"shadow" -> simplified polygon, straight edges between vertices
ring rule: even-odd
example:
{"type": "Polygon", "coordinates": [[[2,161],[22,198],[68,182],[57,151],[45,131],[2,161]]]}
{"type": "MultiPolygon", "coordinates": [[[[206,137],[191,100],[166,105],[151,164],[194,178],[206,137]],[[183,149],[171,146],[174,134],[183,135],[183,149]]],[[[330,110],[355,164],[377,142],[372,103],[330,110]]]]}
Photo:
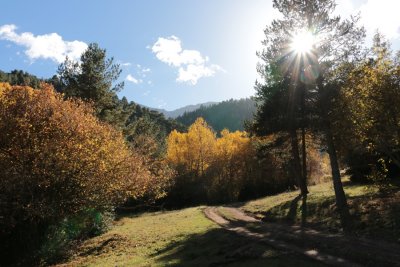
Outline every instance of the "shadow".
{"type": "Polygon", "coordinates": [[[315,262],[311,261],[304,257],[287,251],[277,250],[263,243],[244,237],[238,235],[221,228],[213,229],[201,234],[193,234],[182,240],[170,242],[167,246],[159,250],[150,256],[157,258],[157,262],[162,266],[260,266],[314,266],[315,262]]]}
{"type": "Polygon", "coordinates": [[[307,206],[307,195],[303,195],[302,198],[301,215],[301,227],[306,227],[307,225],[307,211],[308,213],[307,206]]]}
{"type": "Polygon", "coordinates": [[[348,198],[350,211],[353,219],[353,225],[354,233],[358,236],[363,236],[375,239],[389,241],[398,243],[400,240],[400,190],[389,192],[372,197],[370,196],[352,197],[348,198]]]}
{"type": "Polygon", "coordinates": [[[296,221],[298,205],[299,200],[303,197],[300,195],[296,197],[290,202],[289,209],[289,210],[287,214],[286,219],[289,223],[295,223],[296,221]]]}
{"type": "Polygon", "coordinates": [[[301,227],[306,227],[307,223],[307,195],[300,195],[296,197],[290,202],[290,205],[289,210],[286,217],[286,221],[292,224],[296,223],[298,219],[298,204],[301,198],[301,200],[302,200],[300,209],[301,215],[301,227]]]}
{"type": "MultiPolygon", "coordinates": [[[[347,199],[352,220],[352,235],[399,243],[400,237],[400,189],[396,188],[383,193],[365,193],[364,195],[352,196],[347,196],[347,199]]],[[[282,223],[297,224],[302,227],[309,227],[332,233],[342,232],[339,214],[336,208],[335,195],[330,195],[310,199],[310,198],[298,196],[291,200],[282,203],[270,209],[259,213],[264,217],[263,221],[269,222],[282,223]],[[301,211],[296,213],[301,198],[302,198],[301,211]]]]}

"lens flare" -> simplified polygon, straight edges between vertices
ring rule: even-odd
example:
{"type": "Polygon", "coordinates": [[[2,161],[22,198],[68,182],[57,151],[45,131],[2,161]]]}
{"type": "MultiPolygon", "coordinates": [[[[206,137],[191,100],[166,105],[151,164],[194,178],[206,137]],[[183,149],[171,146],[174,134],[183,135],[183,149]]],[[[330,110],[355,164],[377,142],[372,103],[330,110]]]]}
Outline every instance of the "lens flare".
{"type": "Polygon", "coordinates": [[[291,48],[295,51],[300,54],[304,54],[309,53],[312,49],[315,42],[315,38],[314,38],[313,34],[307,31],[302,31],[293,36],[291,43],[291,48]]]}

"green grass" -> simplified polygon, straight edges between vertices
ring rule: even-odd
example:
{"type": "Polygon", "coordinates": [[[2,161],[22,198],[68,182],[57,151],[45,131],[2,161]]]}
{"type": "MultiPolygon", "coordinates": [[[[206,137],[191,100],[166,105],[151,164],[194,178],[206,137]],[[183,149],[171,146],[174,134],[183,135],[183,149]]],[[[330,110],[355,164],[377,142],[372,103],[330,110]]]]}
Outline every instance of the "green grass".
{"type": "MultiPolygon", "coordinates": [[[[265,221],[278,222],[284,222],[294,224],[301,224],[305,222],[307,225],[335,232],[340,230],[340,223],[338,215],[335,209],[335,198],[333,189],[331,183],[325,183],[309,187],[310,192],[306,200],[306,204],[303,206],[302,199],[298,197],[298,192],[290,192],[263,198],[245,203],[240,208],[254,214],[265,221]],[[302,209],[305,205],[306,209],[302,209]]],[[[400,192],[398,188],[393,188],[382,193],[377,187],[353,184],[345,179],[345,192],[347,196],[351,214],[354,220],[355,234],[362,236],[375,238],[398,242],[400,239],[400,192]]]]}
{"type": "Polygon", "coordinates": [[[205,218],[200,207],[184,209],[177,211],[148,213],[137,216],[125,217],[116,222],[112,230],[100,236],[87,241],[81,247],[77,248],[77,252],[70,260],[61,266],[207,266],[214,265],[237,266],[320,266],[320,264],[296,254],[276,250],[263,244],[245,239],[227,231],[205,218]]]}
{"type": "MultiPolygon", "coordinates": [[[[175,211],[146,213],[134,216],[127,216],[120,218],[109,232],[95,238],[88,240],[76,249],[75,255],[62,266],[208,266],[212,265],[237,266],[318,266],[318,263],[293,253],[276,250],[264,244],[246,239],[224,230],[206,218],[202,212],[203,206],[175,211]]],[[[304,218],[308,225],[319,227],[336,232],[340,227],[334,203],[334,194],[330,182],[310,187],[310,193],[306,201],[307,211],[304,215],[302,199],[296,198],[299,192],[289,192],[244,203],[241,207],[245,211],[253,213],[267,221],[286,222],[300,224],[304,218]]],[[[400,237],[400,190],[392,189],[383,194],[376,188],[359,185],[352,185],[346,180],[345,190],[348,197],[351,212],[357,223],[355,232],[360,235],[394,241],[398,241],[400,237]]],[[[224,217],[232,219],[234,217],[229,210],[221,208],[220,211],[224,217]]]]}

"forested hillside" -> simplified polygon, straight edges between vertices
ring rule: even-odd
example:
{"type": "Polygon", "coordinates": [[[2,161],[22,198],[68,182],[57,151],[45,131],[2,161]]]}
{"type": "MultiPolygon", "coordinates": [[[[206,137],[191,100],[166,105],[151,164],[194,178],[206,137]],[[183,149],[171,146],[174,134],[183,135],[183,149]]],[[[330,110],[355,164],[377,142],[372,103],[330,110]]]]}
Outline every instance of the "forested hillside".
{"type": "Polygon", "coordinates": [[[6,82],[10,84],[11,85],[22,85],[29,86],[33,88],[38,88],[40,84],[43,80],[35,76],[21,70],[14,70],[8,73],[0,70],[0,82],[6,82]]]}
{"type": "Polygon", "coordinates": [[[244,122],[252,118],[254,113],[256,110],[255,101],[249,98],[244,99],[236,100],[232,99],[225,101],[209,106],[201,106],[197,109],[191,112],[185,112],[183,115],[176,118],[177,121],[187,126],[188,126],[195,122],[196,119],[200,117],[204,118],[207,123],[217,132],[221,131],[225,128],[231,131],[242,130],[244,129],[244,122]]]}
{"type": "Polygon", "coordinates": [[[166,118],[176,118],[183,115],[183,114],[187,112],[191,112],[196,110],[203,106],[203,107],[207,107],[218,103],[216,102],[208,102],[204,103],[192,105],[188,105],[174,110],[169,111],[164,109],[149,108],[151,109],[159,112],[165,115],[166,118]]]}

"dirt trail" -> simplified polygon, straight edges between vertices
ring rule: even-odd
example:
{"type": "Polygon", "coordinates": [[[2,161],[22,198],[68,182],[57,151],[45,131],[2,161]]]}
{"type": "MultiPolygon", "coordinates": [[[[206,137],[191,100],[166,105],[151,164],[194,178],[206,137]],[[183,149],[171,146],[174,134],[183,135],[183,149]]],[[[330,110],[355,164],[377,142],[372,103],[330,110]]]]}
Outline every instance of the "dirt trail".
{"type": "Polygon", "coordinates": [[[211,220],[228,230],[240,235],[254,240],[263,242],[278,249],[293,251],[324,263],[328,265],[339,266],[400,266],[400,246],[397,244],[392,244],[384,242],[380,242],[352,237],[347,237],[341,234],[333,234],[321,232],[313,229],[274,223],[265,223],[245,213],[239,209],[231,207],[208,207],[204,209],[204,214],[211,220]]]}

